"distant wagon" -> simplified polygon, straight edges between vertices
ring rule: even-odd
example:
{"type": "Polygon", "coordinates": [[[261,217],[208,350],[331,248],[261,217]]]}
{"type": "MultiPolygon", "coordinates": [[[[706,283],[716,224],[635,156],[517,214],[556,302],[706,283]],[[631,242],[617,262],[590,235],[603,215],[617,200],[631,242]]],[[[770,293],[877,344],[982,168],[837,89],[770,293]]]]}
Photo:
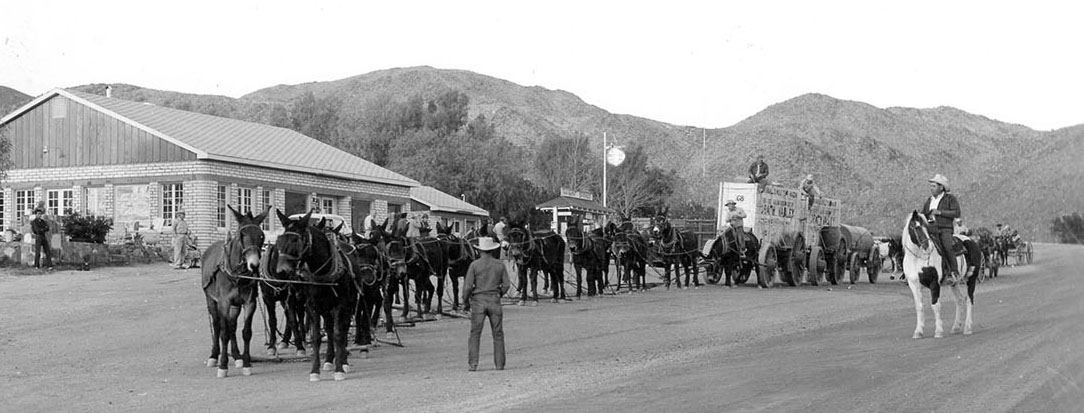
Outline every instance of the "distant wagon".
{"type": "Polygon", "coordinates": [[[845,273],[849,274],[849,280],[852,285],[857,281],[862,270],[865,269],[870,283],[875,283],[883,261],[879,250],[874,244],[874,239],[871,233],[865,228],[842,224],[838,226],[826,226],[821,228],[820,232],[826,264],[825,279],[835,286],[842,279],[845,273]]]}

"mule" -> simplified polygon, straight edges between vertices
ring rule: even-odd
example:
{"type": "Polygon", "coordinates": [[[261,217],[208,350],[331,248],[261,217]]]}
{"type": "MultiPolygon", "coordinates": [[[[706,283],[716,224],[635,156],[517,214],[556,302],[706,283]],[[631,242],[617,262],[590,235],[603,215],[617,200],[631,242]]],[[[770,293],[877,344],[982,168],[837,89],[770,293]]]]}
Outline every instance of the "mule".
{"type": "Polygon", "coordinates": [[[315,382],[320,380],[321,363],[320,356],[322,325],[328,338],[328,360],[323,366],[325,370],[334,370],[333,378],[337,381],[345,380],[349,367],[346,350],[347,334],[352,316],[357,304],[358,291],[356,274],[352,273],[351,265],[344,251],[339,247],[340,241],[337,234],[332,234],[309,224],[312,211],[299,220],[293,220],[276,210],[284,229],[283,233],[277,238],[274,247],[278,254],[275,270],[275,274],[287,274],[304,283],[300,285],[304,295],[306,312],[311,321],[309,330],[313,353],[313,359],[309,380],[315,382]]]}
{"type": "Polygon", "coordinates": [[[631,223],[619,227],[615,226],[610,231],[609,236],[613,241],[610,252],[617,264],[617,290],[620,291],[622,278],[626,281],[630,292],[637,291],[646,291],[646,270],[649,254],[648,245],[644,236],[635,230],[631,223]]]}
{"type": "MultiPolygon", "coordinates": [[[[446,271],[446,261],[441,250],[440,241],[432,237],[408,238],[402,226],[397,219],[393,226],[394,230],[389,236],[389,243],[399,243],[402,247],[401,255],[397,249],[394,269],[399,274],[403,289],[403,318],[410,318],[409,291],[409,283],[413,280],[415,288],[415,301],[419,317],[430,312],[435,289],[431,277],[438,277],[441,291],[443,292],[443,276],[446,271]]],[[[442,301],[438,306],[438,314],[442,309],[442,301]]]]}
{"type": "Polygon", "coordinates": [[[1000,266],[998,261],[994,256],[997,252],[997,242],[993,234],[988,228],[980,227],[974,231],[974,237],[981,251],[983,258],[983,270],[980,276],[980,282],[987,278],[993,278],[998,276],[1000,266]]]}
{"type": "Polygon", "coordinates": [[[260,224],[267,216],[267,211],[255,217],[249,212],[243,215],[231,206],[227,205],[239,225],[236,236],[228,236],[226,241],[217,241],[207,248],[201,259],[202,288],[205,294],[208,312],[211,319],[212,347],[207,367],[218,366],[217,377],[224,378],[228,376],[228,357],[227,350],[231,351],[237,367],[242,368],[242,374],[246,376],[251,374],[250,342],[252,337],[252,320],[257,305],[258,273],[264,237],[260,224]],[[243,353],[239,351],[236,339],[237,320],[243,308],[244,322],[242,329],[243,353]]]}
{"type": "MultiPolygon", "coordinates": [[[[452,227],[438,222],[436,226],[437,233],[436,238],[440,240],[446,260],[447,274],[452,286],[453,297],[452,310],[458,312],[460,308],[459,295],[459,285],[460,279],[465,277],[471,262],[478,258],[478,252],[468,243],[467,239],[461,238],[452,233],[452,227]]],[[[442,283],[438,282],[438,296],[443,300],[443,290],[442,283]]]]}
{"type": "MultiPolygon", "coordinates": [[[[573,219],[576,223],[566,229],[565,235],[576,277],[576,295],[577,299],[581,298],[582,292],[583,271],[586,270],[587,276],[587,293],[590,298],[603,293],[609,265],[609,251],[612,241],[603,236],[600,230],[589,232],[583,231],[578,219],[573,219]]],[[[555,294],[552,302],[558,302],[559,297],[555,294]]]]}
{"type": "Polygon", "coordinates": [[[525,305],[528,298],[528,281],[533,299],[533,305],[537,305],[538,301],[537,282],[537,273],[542,270],[544,276],[549,278],[553,293],[553,297],[562,300],[566,299],[564,284],[564,259],[566,243],[559,235],[549,229],[531,232],[526,229],[525,219],[512,220],[506,229],[509,256],[516,262],[518,271],[518,291],[520,295],[518,305],[525,305]]]}
{"type": "MultiPolygon", "coordinates": [[[[306,328],[303,298],[301,292],[292,284],[276,283],[271,279],[260,283],[259,292],[267,312],[268,336],[266,345],[268,355],[273,356],[277,355],[279,350],[286,349],[291,343],[295,348],[296,355],[304,357],[307,353],[305,347],[304,332],[306,328]],[[277,306],[282,306],[285,325],[280,343],[278,340],[278,323],[277,306]]],[[[263,262],[268,262],[269,253],[264,253],[263,262]]],[[[265,271],[267,266],[261,266],[261,271],[265,271]]],[[[270,275],[260,275],[264,278],[270,278],[270,275]]]]}
{"type": "MultiPolygon", "coordinates": [[[[739,240],[732,228],[728,227],[715,240],[706,259],[715,264],[714,267],[721,271],[724,277],[724,286],[733,288],[737,284],[744,284],[748,279],[751,273],[756,270],[760,245],[758,238],[750,232],[744,233],[744,248],[739,248],[739,240]]],[[[767,287],[763,279],[757,283],[762,287],[767,287]]]]}
{"type": "Polygon", "coordinates": [[[664,267],[664,285],[669,290],[671,283],[671,267],[674,268],[675,279],[677,288],[682,289],[681,276],[682,268],[686,276],[684,288],[688,288],[690,281],[690,276],[697,289],[700,285],[696,263],[700,253],[697,247],[697,239],[694,233],[690,231],[679,231],[675,229],[665,215],[659,215],[654,218],[654,226],[652,230],[652,235],[656,240],[656,253],[662,260],[664,267]]]}
{"type": "Polygon", "coordinates": [[[956,259],[958,268],[965,269],[962,273],[966,279],[967,291],[966,298],[961,291],[958,284],[951,285],[956,304],[956,316],[951,332],[956,333],[962,329],[964,335],[972,334],[974,294],[979,270],[977,267],[972,271],[968,261],[978,250],[977,244],[970,240],[961,241],[967,253],[959,256],[944,257],[936,247],[930,236],[926,219],[917,211],[913,211],[907,219],[901,237],[904,251],[903,270],[913,297],[916,314],[916,326],[913,336],[914,340],[924,336],[924,320],[922,296],[922,287],[928,288],[931,293],[931,307],[934,313],[935,328],[934,338],[943,338],[943,329],[940,298],[942,274],[947,272],[943,259],[956,259]]]}

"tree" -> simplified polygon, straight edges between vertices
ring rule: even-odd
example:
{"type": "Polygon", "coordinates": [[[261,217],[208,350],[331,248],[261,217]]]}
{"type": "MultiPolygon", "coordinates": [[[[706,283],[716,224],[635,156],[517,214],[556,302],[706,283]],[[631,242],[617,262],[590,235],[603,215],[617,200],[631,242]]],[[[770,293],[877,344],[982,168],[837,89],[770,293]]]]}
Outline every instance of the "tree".
{"type": "Polygon", "coordinates": [[[0,179],[6,178],[6,172],[13,167],[13,163],[11,159],[11,152],[12,146],[10,134],[10,130],[7,125],[0,126],[0,179]]]}
{"type": "Polygon", "coordinates": [[[614,209],[627,216],[632,216],[636,212],[649,214],[660,209],[668,197],[673,194],[676,177],[673,172],[668,173],[660,169],[648,166],[648,157],[642,146],[638,145],[627,152],[625,161],[619,166],[612,168],[608,175],[608,187],[607,206],[614,209]],[[649,208],[653,211],[642,211],[649,208]]]}
{"type": "Polygon", "coordinates": [[[601,166],[599,161],[591,151],[588,136],[580,134],[571,137],[549,136],[544,139],[535,158],[534,163],[542,187],[549,191],[557,193],[562,188],[566,188],[579,191],[589,191],[597,188],[601,175],[601,166]]]}
{"type": "Polygon", "coordinates": [[[1084,217],[1079,212],[1068,215],[1063,215],[1052,220],[1051,233],[1058,238],[1060,243],[1067,243],[1084,244],[1084,217]]]}

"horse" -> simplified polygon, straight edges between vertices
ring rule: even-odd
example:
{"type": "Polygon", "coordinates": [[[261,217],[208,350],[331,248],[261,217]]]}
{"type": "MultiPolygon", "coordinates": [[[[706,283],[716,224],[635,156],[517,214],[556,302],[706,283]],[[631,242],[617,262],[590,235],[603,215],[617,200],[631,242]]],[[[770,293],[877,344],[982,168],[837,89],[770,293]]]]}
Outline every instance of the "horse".
{"type": "MultiPolygon", "coordinates": [[[[725,276],[724,286],[733,288],[735,284],[744,284],[752,272],[756,269],[760,247],[760,242],[754,234],[746,231],[745,235],[744,256],[734,229],[728,226],[713,242],[708,255],[706,259],[710,262],[716,263],[715,267],[720,268],[725,276]]],[[[757,284],[762,287],[766,286],[762,279],[757,284]]]]}
{"type": "Polygon", "coordinates": [[[975,238],[982,253],[985,270],[982,277],[980,277],[980,283],[986,278],[993,278],[998,276],[999,270],[999,262],[994,258],[997,253],[997,242],[991,230],[981,226],[974,231],[975,238]]]}
{"type": "Polygon", "coordinates": [[[533,296],[533,305],[537,305],[538,301],[537,284],[537,274],[540,269],[549,278],[553,291],[553,297],[561,300],[565,299],[563,264],[566,244],[560,236],[551,230],[536,231],[532,232],[526,229],[526,218],[511,220],[506,230],[508,246],[508,254],[516,261],[518,272],[518,287],[520,294],[519,305],[525,305],[528,297],[528,280],[533,296]]]}
{"type": "MultiPolygon", "coordinates": [[[[604,273],[608,272],[609,262],[609,251],[612,241],[604,237],[600,228],[590,232],[583,232],[579,219],[573,219],[576,224],[572,225],[566,229],[565,236],[568,240],[567,244],[576,276],[576,296],[578,300],[582,295],[582,273],[586,268],[587,276],[587,295],[591,297],[602,294],[605,284],[605,277],[604,273]]],[[[558,302],[558,297],[556,293],[552,302],[558,302]]]]}
{"type": "Polygon", "coordinates": [[[902,271],[903,249],[902,238],[898,235],[893,236],[889,236],[886,241],[888,245],[887,252],[884,259],[892,263],[892,272],[902,271]]]}
{"type": "MultiPolygon", "coordinates": [[[[440,240],[444,255],[447,260],[447,273],[452,285],[453,295],[452,311],[458,311],[460,308],[459,295],[459,279],[464,278],[471,263],[478,258],[478,253],[465,239],[452,234],[452,227],[448,225],[442,225],[439,221],[436,226],[437,234],[437,239],[440,240]]],[[[443,300],[443,292],[442,283],[438,283],[438,294],[443,300]]]]}
{"type": "Polygon", "coordinates": [[[610,252],[616,260],[618,270],[617,279],[618,279],[617,288],[619,292],[623,275],[621,269],[625,270],[624,279],[627,281],[630,293],[636,290],[646,291],[646,268],[649,253],[647,241],[630,223],[618,227],[612,223],[607,227],[608,235],[613,241],[610,252]]]}
{"type": "Polygon", "coordinates": [[[211,354],[207,362],[208,367],[218,366],[217,377],[224,378],[228,375],[228,360],[227,349],[231,351],[237,367],[242,368],[242,375],[251,375],[250,343],[252,335],[252,321],[257,303],[258,278],[254,277],[258,271],[265,234],[259,226],[267,216],[267,211],[255,217],[248,211],[244,216],[231,206],[227,205],[239,225],[236,236],[227,236],[227,241],[217,241],[207,248],[201,259],[202,288],[205,294],[208,312],[211,320],[212,345],[211,354]],[[243,307],[244,321],[242,332],[244,343],[244,353],[239,351],[236,339],[237,320],[243,307]]]}
{"type": "Polygon", "coordinates": [[[662,214],[655,217],[652,232],[652,236],[658,241],[656,253],[662,258],[664,266],[664,283],[668,290],[671,284],[670,271],[671,266],[674,266],[675,279],[678,289],[682,288],[681,279],[681,271],[684,267],[686,275],[685,288],[689,287],[690,275],[697,289],[700,285],[696,263],[700,252],[697,248],[697,237],[690,231],[679,231],[674,228],[666,216],[662,214]]]}
{"type": "Polygon", "coordinates": [[[275,210],[285,231],[276,240],[274,247],[278,254],[274,274],[285,274],[304,283],[300,285],[305,297],[305,307],[311,323],[309,332],[313,350],[313,359],[309,380],[315,382],[320,380],[321,363],[320,365],[321,325],[328,336],[328,359],[323,366],[325,370],[334,370],[334,381],[345,380],[349,368],[346,345],[350,321],[357,304],[360,280],[345,253],[340,247],[339,235],[330,233],[310,224],[311,211],[299,220],[291,220],[280,211],[275,210]]]}
{"type": "MultiPolygon", "coordinates": [[[[913,335],[914,339],[923,338],[924,320],[921,287],[927,287],[931,293],[931,307],[934,313],[935,325],[934,338],[943,338],[943,326],[941,318],[940,291],[941,274],[946,273],[947,269],[943,262],[943,257],[936,247],[930,236],[926,219],[917,211],[913,211],[907,219],[901,237],[904,249],[903,272],[913,296],[916,313],[916,327],[913,335]]],[[[979,271],[977,261],[981,260],[981,253],[973,240],[956,238],[962,243],[965,254],[948,258],[957,260],[958,268],[965,268],[964,274],[967,287],[967,300],[956,283],[951,286],[956,303],[956,315],[952,329],[953,333],[959,332],[962,326],[964,336],[972,334],[972,313],[974,301],[974,293],[979,271]],[[975,268],[972,272],[969,264],[975,268]]]]}

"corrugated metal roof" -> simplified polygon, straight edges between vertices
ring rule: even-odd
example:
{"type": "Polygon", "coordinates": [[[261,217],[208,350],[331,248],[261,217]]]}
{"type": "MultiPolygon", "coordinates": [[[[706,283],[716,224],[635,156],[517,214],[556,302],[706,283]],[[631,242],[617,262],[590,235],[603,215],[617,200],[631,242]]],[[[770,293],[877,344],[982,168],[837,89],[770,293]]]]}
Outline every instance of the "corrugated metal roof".
{"type": "Polygon", "coordinates": [[[455,212],[483,216],[489,216],[488,211],[464,201],[460,199],[429,186],[421,186],[411,188],[411,198],[416,201],[426,205],[433,211],[455,212]]]}
{"type": "Polygon", "coordinates": [[[414,187],[420,184],[416,181],[295,131],[268,125],[208,115],[74,91],[55,89],[53,91],[102,109],[112,115],[196,153],[198,159],[212,159],[329,176],[414,187]]]}
{"type": "Polygon", "coordinates": [[[561,208],[568,207],[585,211],[607,213],[617,213],[617,211],[595,202],[577,198],[561,196],[545,202],[536,206],[536,209],[548,208],[552,208],[556,207],[561,208]]]}

